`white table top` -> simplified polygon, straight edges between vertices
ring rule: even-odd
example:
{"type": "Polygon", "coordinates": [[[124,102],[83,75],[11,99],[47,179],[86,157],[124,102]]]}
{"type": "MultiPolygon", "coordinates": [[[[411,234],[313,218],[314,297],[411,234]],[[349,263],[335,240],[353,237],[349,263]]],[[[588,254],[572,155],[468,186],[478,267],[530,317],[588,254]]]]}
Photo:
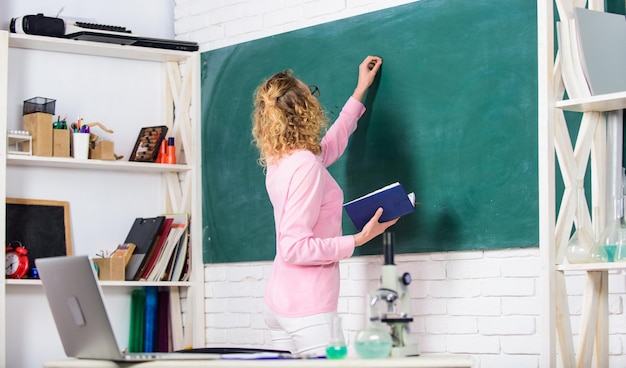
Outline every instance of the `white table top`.
{"type": "Polygon", "coordinates": [[[46,362],[43,368],[160,368],[171,367],[175,364],[176,368],[249,368],[253,367],[264,368],[464,368],[472,368],[475,363],[472,357],[464,355],[424,355],[417,357],[404,358],[370,359],[366,360],[362,359],[329,360],[325,359],[290,360],[200,360],[168,361],[164,360],[140,363],[117,363],[109,361],[105,361],[78,359],[70,359],[46,362]]]}

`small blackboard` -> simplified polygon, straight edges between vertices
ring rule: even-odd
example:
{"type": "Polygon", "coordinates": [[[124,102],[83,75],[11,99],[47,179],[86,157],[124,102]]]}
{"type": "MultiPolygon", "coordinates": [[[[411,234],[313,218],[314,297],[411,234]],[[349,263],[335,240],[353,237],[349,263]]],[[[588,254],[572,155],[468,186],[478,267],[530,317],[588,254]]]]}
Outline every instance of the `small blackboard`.
{"type": "Polygon", "coordinates": [[[33,267],[35,259],[47,257],[71,255],[72,251],[69,210],[69,202],[60,201],[27,199],[6,198],[6,240],[7,244],[18,241],[28,250],[29,266],[33,267]]]}

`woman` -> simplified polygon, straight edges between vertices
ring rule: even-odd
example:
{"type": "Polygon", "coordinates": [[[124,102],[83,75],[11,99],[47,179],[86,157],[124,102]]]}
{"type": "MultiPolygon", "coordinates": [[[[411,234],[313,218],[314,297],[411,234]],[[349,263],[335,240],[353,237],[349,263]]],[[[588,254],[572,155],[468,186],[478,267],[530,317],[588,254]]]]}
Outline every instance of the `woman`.
{"type": "Polygon", "coordinates": [[[369,56],[360,64],[357,86],[343,108],[338,118],[322,138],[328,121],[316,97],[317,87],[311,89],[288,70],[274,75],[261,84],[256,91],[252,133],[260,153],[259,164],[266,168],[266,188],[273,207],[276,233],[276,255],[265,294],[266,322],[270,330],[274,348],[298,354],[323,354],[330,337],[330,322],[337,309],[340,282],[339,261],[352,255],[355,247],[360,246],[384,232],[388,227],[396,223],[397,219],[382,223],[378,222],[383,210],[378,210],[362,231],[354,235],[342,236],[342,216],[343,192],[326,168],[338,159],[345,150],[350,136],[356,129],[358,120],[366,110],[362,101],[382,64],[381,57],[369,56]]]}

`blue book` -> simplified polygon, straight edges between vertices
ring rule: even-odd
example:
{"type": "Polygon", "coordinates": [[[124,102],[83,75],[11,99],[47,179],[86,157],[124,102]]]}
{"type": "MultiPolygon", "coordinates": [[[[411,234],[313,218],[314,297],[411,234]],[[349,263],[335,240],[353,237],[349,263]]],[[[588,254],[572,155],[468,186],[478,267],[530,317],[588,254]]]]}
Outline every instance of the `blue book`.
{"type": "Polygon", "coordinates": [[[385,222],[402,216],[410,213],[415,210],[415,200],[414,193],[407,194],[400,182],[396,182],[349,202],[345,203],[343,207],[358,231],[361,231],[367,222],[372,218],[378,208],[383,207],[383,213],[378,222],[385,222]]]}
{"type": "Polygon", "coordinates": [[[144,342],[144,352],[155,352],[156,331],[157,325],[157,318],[158,288],[155,286],[144,286],[145,294],[145,319],[144,342]]]}

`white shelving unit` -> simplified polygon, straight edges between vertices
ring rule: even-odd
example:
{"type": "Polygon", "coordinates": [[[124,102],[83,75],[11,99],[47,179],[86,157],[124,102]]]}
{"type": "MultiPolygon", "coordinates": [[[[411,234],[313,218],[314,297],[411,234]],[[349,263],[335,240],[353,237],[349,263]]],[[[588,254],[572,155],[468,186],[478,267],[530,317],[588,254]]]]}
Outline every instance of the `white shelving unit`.
{"type": "MultiPolygon", "coordinates": [[[[0,183],[0,206],[5,207],[5,197],[17,197],[70,201],[73,253],[93,255],[101,249],[112,249],[123,241],[135,217],[150,217],[165,213],[188,212],[191,217],[191,251],[192,257],[190,282],[102,282],[107,307],[119,342],[123,345],[127,342],[130,293],[135,288],[146,286],[162,286],[180,290],[186,337],[186,347],[204,347],[204,277],[201,235],[200,145],[199,53],[117,45],[102,43],[13,34],[0,30],[0,135],[0,177],[7,178],[0,183]],[[90,122],[96,119],[114,131],[115,152],[121,151],[128,158],[141,127],[166,124],[169,128],[168,135],[176,138],[178,164],[172,165],[123,161],[75,160],[71,158],[41,157],[7,153],[7,130],[21,128],[21,122],[11,113],[26,98],[19,93],[33,93],[33,83],[38,94],[57,96],[57,113],[64,114],[59,108],[59,101],[71,101],[64,108],[69,109],[70,104],[80,105],[81,114],[96,114],[90,122]],[[58,70],[60,74],[53,90],[45,83],[38,85],[41,73],[52,74],[58,70]],[[116,83],[114,88],[106,87],[107,83],[116,83]],[[122,73],[127,66],[131,72],[122,73]]],[[[32,355],[32,346],[41,344],[52,345],[52,351],[42,353],[41,359],[62,358],[64,354],[53,324],[38,280],[7,280],[1,275],[0,283],[0,367],[10,363],[29,367],[37,358],[25,356],[32,355]]],[[[0,241],[7,243],[4,225],[0,231],[0,241]]],[[[0,222],[4,224],[6,213],[1,211],[0,222]]]]}
{"type": "MultiPolygon", "coordinates": [[[[606,127],[617,121],[621,128],[621,110],[626,108],[626,92],[592,96],[584,80],[571,76],[572,50],[560,44],[555,57],[554,7],[556,3],[558,18],[565,29],[569,29],[575,7],[587,7],[593,10],[603,11],[604,2],[595,0],[543,0],[538,2],[538,97],[539,125],[538,129],[539,163],[539,206],[542,295],[541,317],[541,367],[591,367],[594,362],[597,367],[609,367],[608,340],[608,291],[609,271],[626,271],[626,263],[595,263],[571,265],[564,261],[567,244],[573,224],[577,227],[584,227],[597,238],[606,225],[611,194],[622,178],[616,178],[615,171],[621,172],[621,165],[616,164],[607,151],[615,134],[606,127]],[[583,273],[586,280],[578,340],[575,347],[572,331],[566,284],[567,275],[583,273]],[[583,182],[589,165],[591,182],[590,212],[585,205],[580,219],[576,214],[577,206],[576,192],[578,184],[583,182]],[[564,111],[573,111],[583,113],[575,144],[570,139],[564,111]],[[556,165],[557,159],[565,188],[561,204],[556,203],[556,165]],[[577,90],[565,90],[564,78],[577,90]],[[558,355],[560,363],[555,363],[558,355]],[[569,97],[565,99],[565,91],[569,97]]],[[[567,36],[564,30],[559,37],[567,36]]]]}

